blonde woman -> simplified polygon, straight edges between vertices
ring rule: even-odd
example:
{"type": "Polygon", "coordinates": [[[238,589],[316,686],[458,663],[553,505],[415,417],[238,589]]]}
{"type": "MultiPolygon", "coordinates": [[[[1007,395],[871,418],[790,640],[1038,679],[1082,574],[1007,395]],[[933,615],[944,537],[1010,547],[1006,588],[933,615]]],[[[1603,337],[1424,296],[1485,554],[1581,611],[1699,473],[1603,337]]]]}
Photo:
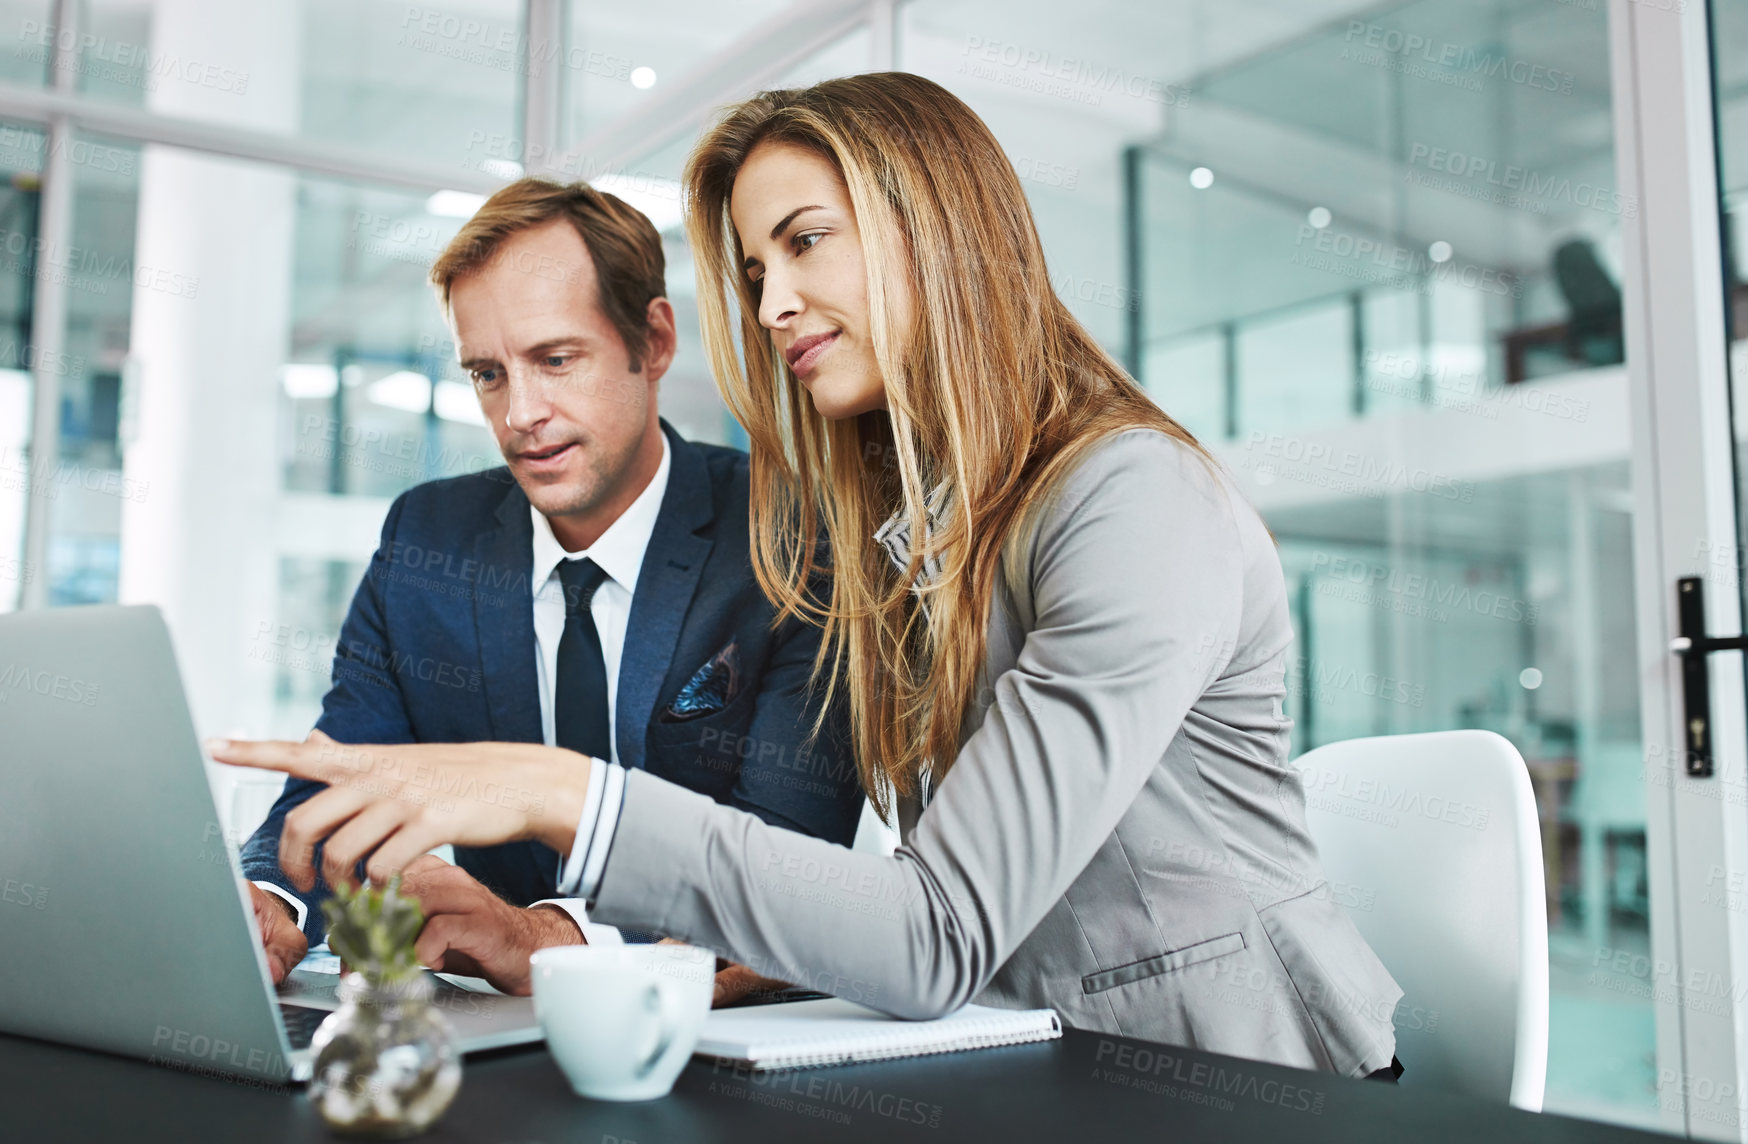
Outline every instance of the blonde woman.
{"type": "Polygon", "coordinates": [[[1395,983],[1330,895],[1305,823],[1302,784],[1289,764],[1282,667],[1292,638],[1280,561],[1264,525],[1207,453],[1124,374],[1055,296],[1025,196],[997,141],[969,107],[930,80],[891,72],[763,94],[733,109],[697,145],[685,177],[705,342],[726,400],[751,437],[755,571],[780,612],[824,625],[817,684],[847,690],[863,787],[904,839],[893,857],[856,852],[781,829],[654,777],[551,748],[504,744],[342,748],[333,744],[215,744],[214,756],[331,782],[287,822],[280,854],[289,876],[309,881],[316,843],[330,882],[362,860],[382,879],[438,844],[538,839],[565,854],[596,920],[658,931],[713,948],[766,973],[919,1019],[969,1003],[1058,1009],[1068,1024],[1353,1076],[1393,1077],[1395,983]],[[539,792],[539,798],[429,800],[428,790],[488,790],[539,792]]]}

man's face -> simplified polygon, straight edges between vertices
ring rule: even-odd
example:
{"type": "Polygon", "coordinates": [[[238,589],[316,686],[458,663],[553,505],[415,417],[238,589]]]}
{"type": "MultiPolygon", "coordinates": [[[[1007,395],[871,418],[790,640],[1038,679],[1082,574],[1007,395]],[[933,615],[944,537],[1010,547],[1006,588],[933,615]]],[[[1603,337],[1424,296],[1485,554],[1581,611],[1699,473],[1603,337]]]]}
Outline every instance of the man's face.
{"type": "Polygon", "coordinates": [[[587,246],[571,224],[561,219],[511,236],[479,273],[455,279],[450,289],[451,313],[460,364],[471,376],[484,413],[510,470],[536,509],[550,518],[586,514],[626,498],[623,485],[655,420],[656,384],[671,361],[674,345],[673,311],[665,298],[651,301],[649,348],[633,370],[625,344],[598,304],[596,274],[587,246]]]}

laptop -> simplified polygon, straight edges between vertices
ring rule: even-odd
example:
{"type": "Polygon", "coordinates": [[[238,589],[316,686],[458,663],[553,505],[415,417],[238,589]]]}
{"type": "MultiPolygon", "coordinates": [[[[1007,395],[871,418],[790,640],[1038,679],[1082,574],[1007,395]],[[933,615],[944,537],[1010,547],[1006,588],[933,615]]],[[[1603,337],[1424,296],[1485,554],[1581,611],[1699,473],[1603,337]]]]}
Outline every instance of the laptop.
{"type": "MultiPolygon", "coordinates": [[[[0,615],[0,1031],[113,1052],[172,1067],[277,1085],[310,1078],[310,1036],[337,1003],[335,974],[309,971],[321,958],[309,958],[276,990],[271,979],[235,846],[220,823],[165,622],[156,607],[90,606],[0,615]]],[[[531,999],[471,991],[439,978],[437,1003],[456,1031],[463,1051],[472,1052],[541,1040],[531,999]]]]}

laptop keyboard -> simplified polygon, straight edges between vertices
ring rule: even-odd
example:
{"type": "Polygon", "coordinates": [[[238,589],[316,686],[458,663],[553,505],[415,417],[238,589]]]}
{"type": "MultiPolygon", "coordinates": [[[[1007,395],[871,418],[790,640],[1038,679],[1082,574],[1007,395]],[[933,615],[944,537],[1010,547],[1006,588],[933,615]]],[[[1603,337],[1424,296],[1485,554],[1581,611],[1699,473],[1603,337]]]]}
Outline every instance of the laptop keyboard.
{"type": "MultiPolygon", "coordinates": [[[[315,1031],[332,1010],[281,1001],[279,1007],[291,1047],[296,1051],[310,1047],[315,1031]]],[[[459,1014],[490,1013],[493,1002],[490,995],[473,993],[439,978],[431,978],[434,986],[433,1003],[448,1012],[452,1020],[459,1014]]]]}
{"type": "Polygon", "coordinates": [[[282,1002],[279,1007],[291,1047],[296,1050],[309,1048],[316,1030],[331,1011],[282,1002]]]}

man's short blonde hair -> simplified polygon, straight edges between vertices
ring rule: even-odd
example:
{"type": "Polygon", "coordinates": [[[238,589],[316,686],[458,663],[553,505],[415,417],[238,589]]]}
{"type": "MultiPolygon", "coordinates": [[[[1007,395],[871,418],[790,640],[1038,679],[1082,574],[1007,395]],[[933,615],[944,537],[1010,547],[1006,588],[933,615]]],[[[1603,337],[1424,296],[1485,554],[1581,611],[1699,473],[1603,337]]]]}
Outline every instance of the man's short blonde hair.
{"type": "Polygon", "coordinates": [[[647,347],[649,302],[665,295],[665,261],[660,236],[647,217],[624,201],[581,182],[565,184],[527,176],[494,193],[462,227],[431,268],[430,279],[448,313],[454,280],[484,271],[509,237],[561,218],[569,221],[582,239],[594,264],[600,308],[623,340],[633,369],[639,369],[647,347]]]}

